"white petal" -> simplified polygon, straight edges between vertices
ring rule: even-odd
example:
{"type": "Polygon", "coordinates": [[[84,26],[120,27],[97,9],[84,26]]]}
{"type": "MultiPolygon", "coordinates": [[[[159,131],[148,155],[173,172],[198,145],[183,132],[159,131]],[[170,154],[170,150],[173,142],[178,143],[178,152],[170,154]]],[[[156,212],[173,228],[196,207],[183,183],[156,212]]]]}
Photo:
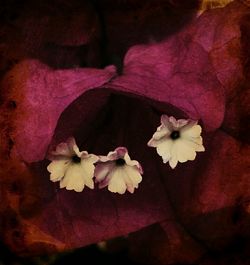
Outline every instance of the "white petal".
{"type": "Polygon", "coordinates": [[[133,185],[133,186],[137,188],[139,183],[142,181],[142,177],[138,169],[134,166],[135,167],[125,166],[124,169],[133,185]]]}
{"type": "Polygon", "coordinates": [[[174,169],[176,166],[178,162],[176,158],[175,157],[171,157],[169,161],[169,164],[172,169],[174,169]]]}
{"type": "Polygon", "coordinates": [[[181,163],[185,162],[189,160],[194,160],[196,156],[196,154],[195,150],[192,145],[188,144],[192,142],[189,141],[180,139],[174,142],[171,153],[171,157],[169,161],[171,168],[175,168],[178,162],[182,162],[181,163]]]}
{"type": "Polygon", "coordinates": [[[169,163],[170,167],[173,169],[175,168],[178,162],[177,151],[178,145],[176,141],[174,142],[173,142],[170,154],[169,163]]]}
{"type": "Polygon", "coordinates": [[[62,178],[65,174],[65,172],[68,167],[70,163],[70,161],[68,160],[54,160],[48,165],[47,170],[51,173],[50,176],[50,180],[54,182],[61,180],[62,178]]]}
{"type": "Polygon", "coordinates": [[[130,177],[129,173],[126,169],[126,166],[124,166],[124,168],[123,166],[121,170],[120,168],[120,177],[121,175],[126,186],[126,189],[128,189],[128,187],[134,189],[134,185],[132,179],[130,177]]]}
{"type": "Polygon", "coordinates": [[[196,156],[196,154],[195,149],[191,146],[189,145],[187,141],[183,140],[180,139],[176,144],[176,149],[177,157],[178,161],[182,163],[187,161],[190,160],[194,160],[196,156]]]}
{"type": "Polygon", "coordinates": [[[88,176],[89,177],[85,176],[87,177],[84,177],[84,184],[91,189],[94,189],[94,183],[93,178],[92,178],[88,176]]]}
{"type": "Polygon", "coordinates": [[[96,163],[99,159],[99,157],[98,156],[93,154],[89,154],[88,157],[88,161],[92,163],[96,163]]]}
{"type": "Polygon", "coordinates": [[[170,135],[171,132],[170,128],[166,127],[162,125],[161,126],[157,128],[157,130],[153,135],[153,139],[158,140],[159,140],[165,136],[170,135]]]}
{"type": "Polygon", "coordinates": [[[192,138],[195,138],[200,136],[202,129],[200,125],[195,125],[193,126],[186,126],[182,128],[184,129],[181,129],[181,137],[190,138],[188,139],[192,138]]]}
{"type": "Polygon", "coordinates": [[[166,139],[160,143],[157,147],[157,152],[162,158],[164,163],[165,163],[170,160],[171,155],[171,151],[173,143],[174,142],[170,139],[166,139]]]}
{"type": "Polygon", "coordinates": [[[126,185],[123,176],[124,173],[119,170],[114,170],[113,174],[112,175],[111,179],[108,186],[108,190],[115,193],[124,194],[126,190],[126,185]]]}
{"type": "Polygon", "coordinates": [[[127,165],[132,166],[132,167],[135,166],[138,168],[140,167],[140,165],[138,161],[134,160],[130,160],[124,159],[127,165]]]}
{"type": "Polygon", "coordinates": [[[132,160],[131,159],[128,153],[125,153],[123,157],[122,158],[126,161],[124,162],[128,163],[132,160]]]}
{"type": "Polygon", "coordinates": [[[105,162],[110,161],[112,161],[118,159],[118,155],[116,151],[112,151],[108,153],[107,156],[101,156],[101,161],[105,162]]]}
{"type": "Polygon", "coordinates": [[[71,164],[68,168],[65,174],[65,176],[60,182],[60,188],[62,188],[66,187],[67,190],[74,190],[78,192],[80,192],[83,190],[85,183],[83,175],[82,168],[80,164],[71,164]]]}
{"type": "Polygon", "coordinates": [[[95,167],[93,163],[89,160],[87,158],[87,161],[83,160],[81,162],[82,172],[84,180],[86,186],[92,189],[94,188],[94,184],[93,180],[95,167]]]}
{"type": "Polygon", "coordinates": [[[152,147],[157,147],[158,143],[158,141],[153,138],[152,138],[148,141],[147,146],[152,147]]]}
{"type": "Polygon", "coordinates": [[[205,149],[202,143],[202,137],[196,137],[198,138],[194,138],[190,140],[185,140],[185,143],[191,147],[197,152],[201,152],[205,151],[205,149]]]}
{"type": "Polygon", "coordinates": [[[83,152],[80,152],[78,147],[76,144],[72,146],[72,148],[75,154],[79,157],[81,157],[81,156],[83,152]]]}
{"type": "Polygon", "coordinates": [[[126,163],[126,165],[133,167],[136,166],[138,170],[142,170],[140,163],[136,160],[131,160],[130,156],[129,156],[127,152],[124,156],[124,159],[126,163]]]}

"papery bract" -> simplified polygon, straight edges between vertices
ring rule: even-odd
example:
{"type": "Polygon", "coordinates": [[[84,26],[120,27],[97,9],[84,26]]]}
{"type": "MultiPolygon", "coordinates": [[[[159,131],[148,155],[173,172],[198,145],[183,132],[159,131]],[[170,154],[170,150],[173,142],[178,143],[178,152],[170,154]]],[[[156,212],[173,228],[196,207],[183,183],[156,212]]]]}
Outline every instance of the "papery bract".
{"type": "MultiPolygon", "coordinates": [[[[15,101],[18,109],[10,114],[9,119],[13,121],[12,125],[15,129],[11,135],[12,140],[15,142],[15,152],[24,160],[28,162],[32,162],[41,160],[45,158],[47,149],[55,130],[56,124],[63,110],[71,103],[83,93],[94,88],[100,87],[111,79],[115,74],[115,67],[108,67],[102,70],[90,68],[71,70],[59,70],[55,71],[37,61],[24,61],[15,67],[8,75],[4,85],[11,87],[7,94],[7,100],[15,101]]],[[[87,115],[86,112],[81,115],[87,115]]]]}
{"type": "MultiPolygon", "coordinates": [[[[244,4],[237,1],[222,9],[206,12],[181,31],[157,43],[132,47],[126,55],[122,74],[117,77],[113,66],[102,70],[92,69],[77,69],[55,71],[36,61],[24,62],[12,70],[6,78],[5,89],[7,95],[3,111],[5,126],[2,132],[5,171],[2,176],[1,232],[6,243],[15,251],[21,253],[39,253],[48,251],[82,246],[135,231],[154,223],[161,223],[162,231],[166,231],[171,245],[185,247],[190,244],[182,244],[183,240],[188,237],[187,242],[192,242],[193,251],[201,255],[205,250],[196,246],[200,243],[215,250],[219,250],[229,246],[237,236],[249,236],[249,178],[247,169],[249,150],[239,132],[246,133],[241,118],[247,107],[246,89],[249,78],[249,68],[246,58],[242,58],[242,50],[247,57],[249,41],[245,36],[242,26],[247,27],[249,10],[244,4]],[[48,161],[44,160],[46,152],[70,136],[74,136],[81,147],[85,146],[92,153],[107,153],[118,146],[126,146],[132,156],[142,163],[144,171],[143,182],[135,193],[118,196],[105,190],[89,191],[79,194],[57,189],[49,180],[49,174],[45,172],[48,161]],[[157,154],[146,145],[158,125],[161,114],[187,119],[199,120],[204,131],[203,136],[206,152],[200,154],[196,160],[181,164],[174,170],[169,169],[159,161],[157,154]],[[245,100],[239,112],[234,102],[240,102],[238,95],[245,100]],[[15,183],[19,183],[19,190],[14,189],[15,183]],[[182,228],[170,224],[177,222],[182,228]]],[[[169,261],[165,255],[162,259],[168,264],[178,259],[178,247],[170,249],[175,252],[175,258],[169,261]]],[[[158,255],[164,255],[165,251],[157,251],[158,255]]],[[[163,243],[158,249],[165,249],[163,243]]],[[[164,244],[166,235],[162,235],[164,244]]]]}

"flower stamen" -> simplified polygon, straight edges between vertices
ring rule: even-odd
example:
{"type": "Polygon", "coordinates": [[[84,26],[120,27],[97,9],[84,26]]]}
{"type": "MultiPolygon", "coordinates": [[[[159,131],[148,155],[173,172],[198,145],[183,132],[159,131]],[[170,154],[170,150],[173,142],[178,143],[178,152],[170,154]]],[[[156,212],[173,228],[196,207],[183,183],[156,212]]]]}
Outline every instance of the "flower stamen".
{"type": "Polygon", "coordinates": [[[81,162],[81,158],[76,155],[72,156],[72,162],[76,164],[79,164],[81,162]]]}
{"type": "Polygon", "coordinates": [[[126,162],[125,161],[123,158],[120,158],[115,161],[116,166],[121,166],[125,165],[126,162]]]}
{"type": "Polygon", "coordinates": [[[170,138],[173,140],[177,140],[176,139],[180,138],[180,132],[176,130],[174,131],[170,134],[170,138]]]}

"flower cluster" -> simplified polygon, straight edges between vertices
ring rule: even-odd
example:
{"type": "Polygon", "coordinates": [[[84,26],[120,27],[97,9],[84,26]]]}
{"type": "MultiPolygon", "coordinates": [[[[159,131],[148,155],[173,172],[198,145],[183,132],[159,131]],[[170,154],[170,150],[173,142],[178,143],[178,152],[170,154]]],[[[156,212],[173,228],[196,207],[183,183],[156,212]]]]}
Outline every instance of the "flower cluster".
{"type": "MultiPolygon", "coordinates": [[[[109,192],[123,194],[127,191],[134,194],[134,191],[142,180],[143,171],[139,162],[130,158],[128,151],[125,147],[119,147],[109,153],[105,156],[99,156],[90,154],[86,151],[80,151],[76,143],[74,138],[70,138],[64,143],[60,143],[55,150],[50,153],[49,158],[52,161],[47,168],[50,173],[50,180],[54,182],[60,181],[60,188],[64,188],[78,192],[82,192],[85,186],[94,189],[94,178],[99,188],[108,187],[109,192]]],[[[200,152],[205,151],[200,134],[202,130],[200,125],[195,121],[182,119],[176,120],[173,116],[161,115],[161,124],[148,142],[148,146],[152,147],[156,147],[157,152],[162,158],[164,163],[169,162],[170,168],[175,168],[178,162],[182,163],[190,160],[194,160],[196,156],[196,152],[200,152]]]]}
{"type": "Polygon", "coordinates": [[[73,137],[69,138],[66,143],[61,143],[57,146],[55,151],[51,153],[49,157],[52,161],[47,168],[50,173],[50,180],[54,182],[60,181],[60,188],[65,188],[68,190],[73,190],[80,192],[84,189],[85,185],[91,189],[94,189],[94,183],[93,178],[96,177],[96,182],[99,183],[99,188],[103,188],[107,186],[109,191],[116,193],[123,194],[127,190],[131,193],[133,193],[135,188],[138,188],[138,184],[143,180],[141,175],[143,172],[141,166],[136,160],[131,160],[129,156],[126,148],[122,147],[117,148],[106,156],[97,156],[93,154],[89,154],[85,151],[80,152],[73,137]]]}

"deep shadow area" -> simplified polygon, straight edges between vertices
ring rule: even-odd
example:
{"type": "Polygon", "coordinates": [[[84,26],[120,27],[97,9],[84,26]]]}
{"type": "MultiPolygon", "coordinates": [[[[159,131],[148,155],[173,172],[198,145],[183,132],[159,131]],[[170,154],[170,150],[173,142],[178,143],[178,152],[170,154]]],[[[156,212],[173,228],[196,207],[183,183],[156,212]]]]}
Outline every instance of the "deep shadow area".
{"type": "Polygon", "coordinates": [[[68,69],[78,67],[103,67],[114,63],[121,72],[124,56],[129,48],[134,45],[158,42],[177,32],[191,21],[199,5],[199,0],[185,2],[181,1],[159,0],[136,1],[96,0],[74,0],[70,1],[60,0],[47,0],[43,1],[25,0],[21,1],[17,0],[8,1],[2,0],[0,8],[0,52],[1,56],[0,73],[4,72],[18,62],[24,59],[37,59],[50,66],[57,69],[68,69]]]}

